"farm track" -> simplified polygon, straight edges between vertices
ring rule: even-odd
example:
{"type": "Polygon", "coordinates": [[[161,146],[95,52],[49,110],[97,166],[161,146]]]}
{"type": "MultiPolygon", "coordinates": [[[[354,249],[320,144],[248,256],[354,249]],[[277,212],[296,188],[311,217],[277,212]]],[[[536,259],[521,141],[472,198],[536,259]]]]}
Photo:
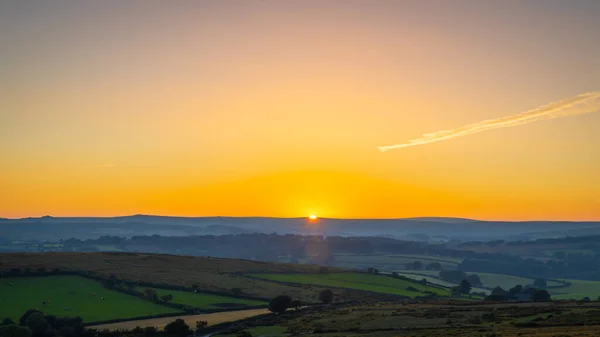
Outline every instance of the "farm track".
{"type": "Polygon", "coordinates": [[[161,329],[167,324],[179,318],[184,320],[189,326],[195,326],[196,322],[202,320],[208,322],[209,326],[221,323],[235,321],[259,315],[270,313],[267,309],[252,309],[248,310],[232,311],[215,313],[194,315],[188,315],[138,320],[134,320],[122,322],[89,326],[89,328],[114,330],[123,329],[133,329],[139,326],[143,328],[145,327],[152,326],[161,329]]]}

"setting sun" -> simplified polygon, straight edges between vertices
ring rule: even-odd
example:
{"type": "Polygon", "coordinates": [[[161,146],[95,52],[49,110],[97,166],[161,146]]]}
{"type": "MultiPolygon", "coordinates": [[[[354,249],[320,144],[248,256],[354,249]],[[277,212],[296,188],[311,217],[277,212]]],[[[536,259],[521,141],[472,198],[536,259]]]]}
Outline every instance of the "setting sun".
{"type": "Polygon", "coordinates": [[[313,214],[309,216],[309,219],[312,220],[316,220],[317,218],[317,216],[313,214]]]}

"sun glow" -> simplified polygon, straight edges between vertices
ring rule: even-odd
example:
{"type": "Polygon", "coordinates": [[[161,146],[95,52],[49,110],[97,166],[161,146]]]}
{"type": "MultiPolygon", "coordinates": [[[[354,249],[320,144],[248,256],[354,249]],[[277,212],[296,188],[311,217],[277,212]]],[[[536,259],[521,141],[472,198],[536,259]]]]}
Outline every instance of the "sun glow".
{"type": "Polygon", "coordinates": [[[316,220],[317,218],[317,216],[313,214],[311,214],[310,216],[309,214],[309,219],[312,220],[316,220]]]}

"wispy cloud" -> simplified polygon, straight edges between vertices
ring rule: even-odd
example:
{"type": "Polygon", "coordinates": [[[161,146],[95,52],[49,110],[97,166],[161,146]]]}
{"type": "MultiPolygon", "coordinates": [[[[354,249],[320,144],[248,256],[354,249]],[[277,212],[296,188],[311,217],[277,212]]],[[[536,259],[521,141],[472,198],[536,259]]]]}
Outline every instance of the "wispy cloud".
{"type": "Polygon", "coordinates": [[[567,99],[550,103],[528,111],[517,114],[496,119],[492,119],[462,126],[454,129],[442,130],[425,134],[421,137],[410,140],[408,142],[389,146],[380,146],[379,150],[383,152],[385,151],[432,143],[477,133],[493,129],[517,126],[537,121],[591,113],[600,111],[600,92],[590,92],[567,99]]]}

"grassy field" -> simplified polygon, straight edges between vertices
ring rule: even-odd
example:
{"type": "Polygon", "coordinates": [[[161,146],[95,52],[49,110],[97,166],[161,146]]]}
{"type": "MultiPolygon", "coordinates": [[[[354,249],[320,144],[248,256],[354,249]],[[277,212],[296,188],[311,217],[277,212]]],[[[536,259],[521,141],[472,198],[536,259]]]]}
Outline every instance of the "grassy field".
{"type": "Polygon", "coordinates": [[[357,273],[332,273],[330,274],[255,274],[253,276],[269,280],[334,287],[363,290],[367,291],[412,297],[427,295],[423,292],[429,291],[442,296],[449,296],[449,290],[423,285],[419,283],[396,279],[382,275],[376,275],[357,273]],[[417,290],[408,290],[407,287],[412,287],[417,290]]]}
{"type": "Polygon", "coordinates": [[[59,316],[81,316],[85,322],[101,321],[112,319],[130,318],[180,312],[175,309],[163,306],[115,291],[104,288],[100,282],[76,276],[49,276],[45,277],[31,277],[0,279],[0,317],[9,317],[16,321],[26,310],[34,308],[42,310],[44,313],[59,316]]]}
{"type": "MultiPolygon", "coordinates": [[[[475,272],[465,272],[468,274],[477,274],[480,278],[484,287],[492,288],[496,286],[499,286],[505,289],[508,289],[516,285],[530,285],[534,283],[534,279],[510,275],[502,274],[489,273],[475,272]]],[[[424,270],[412,271],[398,270],[397,273],[424,275],[423,277],[427,278],[427,276],[438,276],[440,271],[432,271],[424,270]]],[[[561,284],[553,281],[548,281],[548,286],[557,286],[561,284]]],[[[446,282],[444,281],[438,280],[438,282],[446,282]]]]}
{"type": "Polygon", "coordinates": [[[373,267],[385,270],[405,269],[405,264],[420,261],[425,266],[433,262],[437,262],[441,264],[444,269],[455,269],[460,260],[451,258],[422,255],[401,254],[381,255],[374,254],[370,255],[340,254],[335,254],[333,263],[337,266],[345,268],[353,268],[364,269],[369,267],[373,267]]]}
{"type": "MultiPolygon", "coordinates": [[[[530,285],[534,283],[534,279],[502,274],[487,273],[473,272],[466,272],[469,274],[473,273],[478,274],[484,286],[492,288],[492,287],[499,286],[505,289],[508,289],[517,285],[530,285]]],[[[548,286],[557,286],[561,284],[551,281],[547,281],[548,286]]]]}
{"type": "MultiPolygon", "coordinates": [[[[319,266],[231,259],[157,254],[133,253],[2,253],[0,269],[7,270],[14,267],[37,269],[44,266],[48,271],[58,267],[62,270],[89,271],[105,277],[113,274],[119,279],[133,281],[138,281],[160,283],[190,287],[195,284],[202,290],[225,292],[231,292],[231,288],[241,288],[244,294],[251,296],[268,300],[280,294],[287,294],[296,299],[306,302],[315,302],[315,297],[322,288],[315,286],[310,289],[278,284],[270,282],[246,278],[239,274],[249,273],[293,272],[302,273],[318,273],[319,266]]],[[[364,293],[354,292],[335,295],[350,300],[360,300],[372,296],[364,293]]],[[[329,267],[332,271],[341,270],[329,267]]]]}
{"type": "Polygon", "coordinates": [[[461,258],[457,258],[445,256],[439,256],[419,254],[392,254],[388,256],[395,257],[397,257],[413,259],[420,260],[430,260],[433,262],[444,262],[448,263],[457,264],[461,263],[463,259],[461,258]]]}
{"type": "Polygon", "coordinates": [[[568,249],[551,249],[543,250],[540,252],[550,257],[552,257],[555,252],[563,252],[567,254],[577,254],[594,255],[595,251],[588,249],[570,249],[566,248],[568,249]]]}
{"type": "MultiPolygon", "coordinates": [[[[430,283],[446,287],[450,287],[458,285],[457,284],[439,279],[432,276],[420,275],[421,274],[407,273],[409,272],[403,273],[399,272],[398,274],[418,281],[424,279],[425,279],[430,283]]],[[[481,288],[474,287],[471,291],[473,292],[477,292],[490,293],[490,290],[481,288]]]]}
{"type": "MultiPolygon", "coordinates": [[[[173,296],[172,303],[181,304],[201,309],[213,309],[242,308],[248,306],[254,306],[267,305],[268,303],[264,301],[251,300],[208,294],[197,293],[182,291],[153,288],[159,297],[165,295],[169,294],[173,296]]],[[[136,289],[137,291],[142,292],[147,288],[141,287],[136,289]]]]}
{"type": "Polygon", "coordinates": [[[573,299],[580,300],[585,297],[589,297],[590,299],[595,300],[600,296],[600,281],[569,280],[565,280],[572,283],[568,287],[551,290],[552,296],[555,299],[573,299]]]}

